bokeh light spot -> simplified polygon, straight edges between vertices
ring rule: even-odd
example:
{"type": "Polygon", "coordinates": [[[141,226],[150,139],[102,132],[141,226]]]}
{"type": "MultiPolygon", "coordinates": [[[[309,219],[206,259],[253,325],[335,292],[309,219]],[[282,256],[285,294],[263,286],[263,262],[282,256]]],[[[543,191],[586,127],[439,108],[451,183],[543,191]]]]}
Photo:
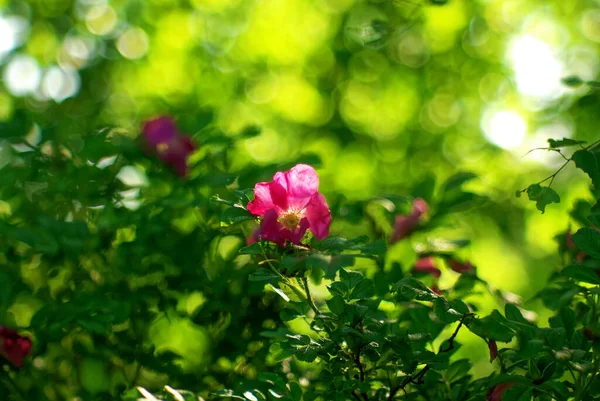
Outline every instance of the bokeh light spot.
{"type": "Polygon", "coordinates": [[[39,85],[41,80],[42,72],[40,67],[37,61],[31,57],[26,55],[17,55],[10,60],[4,71],[3,76],[4,81],[7,88],[14,96],[25,96],[35,92],[39,85]]]}
{"type": "Polygon", "coordinates": [[[512,111],[503,110],[493,113],[488,119],[484,114],[483,125],[484,136],[492,143],[504,149],[513,149],[519,147],[524,141],[527,130],[527,125],[524,119],[518,114],[512,111]]]}
{"type": "Polygon", "coordinates": [[[117,48],[124,57],[130,59],[138,59],[144,56],[148,50],[149,46],[149,40],[147,34],[140,28],[136,27],[127,29],[117,40],[117,48]]]}
{"type": "Polygon", "coordinates": [[[552,98],[558,96],[561,90],[562,64],[554,55],[551,47],[546,43],[530,35],[526,35],[514,39],[510,45],[509,50],[509,58],[512,64],[515,74],[515,78],[518,90],[524,95],[541,98],[552,98]]]}

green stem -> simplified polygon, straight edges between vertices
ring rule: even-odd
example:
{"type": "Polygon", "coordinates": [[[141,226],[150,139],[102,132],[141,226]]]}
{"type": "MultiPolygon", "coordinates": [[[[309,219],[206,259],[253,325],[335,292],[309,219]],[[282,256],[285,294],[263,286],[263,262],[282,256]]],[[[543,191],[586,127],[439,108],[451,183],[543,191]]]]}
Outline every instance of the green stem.
{"type": "Polygon", "coordinates": [[[310,307],[314,312],[316,316],[320,315],[320,312],[314,303],[310,292],[308,280],[305,276],[304,276],[300,279],[303,284],[306,294],[307,301],[310,307]]]}

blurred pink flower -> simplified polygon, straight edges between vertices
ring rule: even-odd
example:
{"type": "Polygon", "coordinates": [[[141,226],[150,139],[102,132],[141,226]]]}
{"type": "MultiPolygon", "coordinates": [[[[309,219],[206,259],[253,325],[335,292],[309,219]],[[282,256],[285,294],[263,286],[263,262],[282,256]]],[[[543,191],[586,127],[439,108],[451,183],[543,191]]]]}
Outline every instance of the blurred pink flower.
{"type": "Polygon", "coordinates": [[[438,279],[441,275],[441,271],[435,266],[434,258],[430,256],[424,257],[417,260],[412,270],[419,273],[428,274],[438,279]]]}
{"type": "Polygon", "coordinates": [[[18,335],[17,331],[0,326],[0,356],[3,357],[17,367],[21,367],[23,365],[24,359],[28,356],[31,351],[32,345],[32,341],[28,338],[18,335]]]}
{"type": "Polygon", "coordinates": [[[470,262],[470,261],[461,262],[455,259],[450,259],[449,264],[451,269],[456,272],[461,274],[468,273],[473,273],[475,272],[475,268],[470,262]]]}
{"type": "Polygon", "coordinates": [[[486,396],[486,401],[502,401],[502,398],[505,391],[509,388],[518,384],[519,383],[513,382],[509,382],[507,383],[502,383],[495,386],[489,390],[486,396]]]}
{"type": "Polygon", "coordinates": [[[254,228],[251,235],[246,238],[246,245],[251,245],[259,241],[260,239],[260,228],[256,227],[257,228],[254,228]]]}
{"type": "Polygon", "coordinates": [[[429,211],[429,207],[426,201],[421,198],[417,198],[414,203],[410,215],[398,215],[395,219],[394,232],[392,236],[391,242],[394,243],[410,235],[420,223],[423,215],[429,211]]]}
{"type": "Polygon", "coordinates": [[[300,245],[300,241],[309,229],[315,237],[320,240],[328,237],[331,220],[330,210],[324,197],[318,192],[319,180],[315,170],[309,165],[299,164],[286,172],[279,172],[275,174],[272,182],[263,182],[256,184],[254,189],[255,199],[248,203],[248,209],[252,214],[263,217],[260,229],[260,234],[263,239],[274,242],[284,247],[287,241],[300,245]]]}
{"type": "Polygon", "coordinates": [[[186,177],[188,168],[187,163],[187,158],[196,148],[191,138],[180,133],[177,128],[174,121],[170,117],[164,116],[144,122],[142,129],[142,135],[149,150],[157,154],[160,159],[167,165],[173,168],[180,177],[186,177]]]}

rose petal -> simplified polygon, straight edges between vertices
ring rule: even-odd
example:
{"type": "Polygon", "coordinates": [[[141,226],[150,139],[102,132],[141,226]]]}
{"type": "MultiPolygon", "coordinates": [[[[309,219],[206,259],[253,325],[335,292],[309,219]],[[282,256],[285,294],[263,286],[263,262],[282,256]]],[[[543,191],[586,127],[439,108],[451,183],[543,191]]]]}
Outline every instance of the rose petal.
{"type": "Polygon", "coordinates": [[[435,265],[433,257],[424,257],[417,260],[413,268],[413,271],[425,274],[428,274],[438,279],[441,275],[441,272],[435,265]]]}
{"type": "Polygon", "coordinates": [[[271,197],[274,207],[278,214],[283,213],[288,210],[289,206],[288,201],[288,195],[286,189],[277,182],[274,181],[269,183],[270,193],[271,197]]]}
{"type": "Polygon", "coordinates": [[[271,196],[270,183],[265,182],[261,182],[256,184],[254,188],[254,200],[249,202],[247,206],[249,212],[255,215],[260,216],[264,216],[266,212],[274,208],[273,202],[271,196]]]}
{"type": "Polygon", "coordinates": [[[468,273],[473,273],[475,270],[475,268],[469,261],[463,262],[453,259],[452,258],[449,262],[450,268],[454,271],[461,274],[468,273]]]}
{"type": "Polygon", "coordinates": [[[22,367],[24,360],[29,354],[32,348],[32,342],[29,338],[18,335],[16,331],[9,329],[0,326],[0,355],[17,367],[22,367]]]}
{"type": "Polygon", "coordinates": [[[282,228],[281,224],[277,221],[278,217],[277,212],[273,209],[269,209],[264,215],[263,219],[261,223],[261,235],[265,240],[273,242],[282,246],[285,246],[286,238],[281,235],[282,228]]]}
{"type": "Polygon", "coordinates": [[[303,164],[298,164],[287,172],[283,173],[277,173],[274,177],[274,181],[280,184],[287,192],[289,206],[297,210],[301,210],[305,208],[307,204],[315,193],[317,193],[319,185],[319,179],[313,167],[303,164]]]}
{"type": "Polygon", "coordinates": [[[390,243],[394,243],[406,237],[413,232],[419,221],[419,216],[413,215],[407,216],[396,216],[394,228],[394,232],[390,243]]]}
{"type": "Polygon", "coordinates": [[[172,141],[176,136],[178,132],[174,121],[169,117],[164,116],[146,122],[143,124],[142,131],[143,136],[150,146],[154,148],[160,144],[172,141]]]}
{"type": "Polygon", "coordinates": [[[311,198],[306,208],[305,213],[306,218],[309,224],[309,229],[317,239],[322,240],[328,236],[331,222],[331,214],[326,201],[323,195],[319,193],[315,193],[311,198]]]}
{"type": "Polygon", "coordinates": [[[420,217],[424,214],[428,212],[429,208],[429,206],[425,200],[421,198],[416,198],[412,208],[411,215],[416,215],[414,216],[420,217]]]}
{"type": "Polygon", "coordinates": [[[303,218],[300,222],[299,226],[293,231],[283,229],[282,235],[285,231],[285,235],[288,240],[295,244],[301,244],[301,241],[309,227],[309,223],[307,219],[303,218]]]}
{"type": "Polygon", "coordinates": [[[502,383],[495,386],[491,388],[488,392],[486,396],[486,401],[502,401],[502,399],[503,395],[506,390],[507,389],[518,384],[519,383],[513,382],[509,382],[507,383],[502,383]]]}

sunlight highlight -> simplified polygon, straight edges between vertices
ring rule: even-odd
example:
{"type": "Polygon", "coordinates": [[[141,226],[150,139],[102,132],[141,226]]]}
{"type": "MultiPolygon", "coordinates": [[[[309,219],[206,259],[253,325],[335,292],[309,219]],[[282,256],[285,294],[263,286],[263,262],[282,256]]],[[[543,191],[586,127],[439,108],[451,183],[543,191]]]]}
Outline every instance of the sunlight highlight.
{"type": "Polygon", "coordinates": [[[553,55],[553,49],[546,43],[530,35],[526,35],[517,38],[512,41],[509,50],[509,56],[515,75],[516,84],[519,92],[527,96],[535,97],[543,99],[551,99],[559,96],[562,88],[561,83],[563,64],[553,55]]]}
{"type": "Polygon", "coordinates": [[[514,149],[519,147],[523,142],[525,138],[527,130],[527,125],[524,119],[518,114],[512,111],[503,110],[493,113],[488,117],[484,116],[482,123],[482,127],[485,137],[492,143],[504,149],[514,149]]]}

